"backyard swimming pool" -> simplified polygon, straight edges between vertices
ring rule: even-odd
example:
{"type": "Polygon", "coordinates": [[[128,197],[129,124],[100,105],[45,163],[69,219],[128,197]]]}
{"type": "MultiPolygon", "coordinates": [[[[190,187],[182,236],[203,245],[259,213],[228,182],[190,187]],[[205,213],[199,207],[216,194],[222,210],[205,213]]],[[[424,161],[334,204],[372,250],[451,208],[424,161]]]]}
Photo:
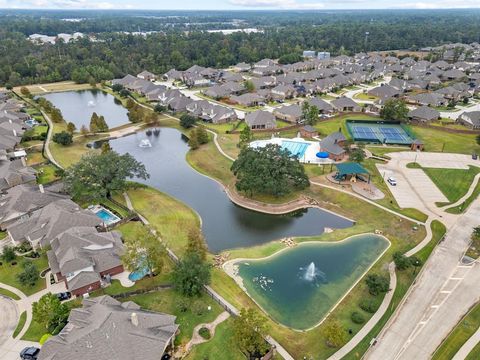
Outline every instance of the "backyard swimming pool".
{"type": "Polygon", "coordinates": [[[92,210],[98,218],[99,217],[105,224],[105,225],[109,226],[114,224],[121,220],[121,219],[110,211],[101,206],[97,206],[92,208],[92,210]]]}

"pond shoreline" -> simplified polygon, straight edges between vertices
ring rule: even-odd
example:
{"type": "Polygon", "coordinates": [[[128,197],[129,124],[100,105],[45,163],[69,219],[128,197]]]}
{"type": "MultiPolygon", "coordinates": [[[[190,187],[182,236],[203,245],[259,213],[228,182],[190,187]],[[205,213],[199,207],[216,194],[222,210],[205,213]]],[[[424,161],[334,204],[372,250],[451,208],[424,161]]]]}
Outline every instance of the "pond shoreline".
{"type": "Polygon", "coordinates": [[[266,260],[279,255],[284,252],[295,248],[287,247],[283,248],[267,256],[259,258],[237,258],[226,261],[222,266],[222,270],[235,281],[235,282],[244,292],[262,311],[268,318],[280,326],[297,332],[307,332],[312,330],[321,325],[336,308],[357,285],[361,280],[371,269],[385,254],[391,246],[391,241],[386,236],[372,233],[362,233],[349,236],[343,239],[336,241],[308,241],[297,243],[297,247],[303,245],[314,244],[319,245],[328,243],[333,244],[338,244],[359,236],[372,235],[382,238],[388,242],[388,246],[378,255],[358,278],[340,298],[335,303],[317,324],[305,329],[298,329],[284,324],[273,318],[267,310],[249,293],[244,284],[243,279],[238,273],[238,263],[243,262],[252,262],[266,260]]]}

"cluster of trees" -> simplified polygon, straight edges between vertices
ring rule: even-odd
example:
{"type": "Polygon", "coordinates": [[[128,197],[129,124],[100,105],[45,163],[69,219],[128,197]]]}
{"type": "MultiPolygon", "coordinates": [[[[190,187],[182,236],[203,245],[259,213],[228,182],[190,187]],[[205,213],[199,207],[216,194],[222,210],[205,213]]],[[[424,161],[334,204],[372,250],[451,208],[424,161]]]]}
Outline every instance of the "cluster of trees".
{"type": "Polygon", "coordinates": [[[103,132],[107,132],[109,129],[108,124],[107,124],[103,115],[99,116],[94,111],[91,117],[89,128],[90,128],[90,132],[94,133],[103,132]]]}
{"type": "Polygon", "coordinates": [[[393,98],[386,101],[384,105],[380,111],[380,115],[383,119],[391,121],[403,121],[407,120],[409,110],[406,103],[403,99],[397,99],[393,98]]]}
{"type": "Polygon", "coordinates": [[[310,185],[308,178],[303,167],[300,163],[297,158],[291,156],[289,151],[278,146],[278,145],[269,144],[262,148],[257,148],[243,147],[238,157],[232,165],[231,170],[237,178],[236,185],[237,190],[245,192],[251,195],[255,193],[261,193],[276,196],[281,196],[289,193],[294,190],[300,190],[304,189],[310,185]]]}
{"type": "Polygon", "coordinates": [[[203,125],[199,125],[190,131],[188,144],[192,150],[196,150],[200,145],[205,144],[209,142],[209,136],[207,131],[203,125]]]}
{"type": "Polygon", "coordinates": [[[397,269],[401,271],[405,270],[413,266],[414,267],[416,268],[422,266],[423,262],[417,257],[413,255],[413,256],[408,257],[403,254],[400,252],[395,252],[393,255],[393,260],[395,264],[397,269]]]}
{"type": "Polygon", "coordinates": [[[187,114],[182,114],[180,117],[180,124],[183,128],[188,129],[194,126],[196,122],[196,118],[194,116],[187,114]]]}
{"type": "Polygon", "coordinates": [[[157,121],[157,114],[150,110],[141,106],[131,99],[129,98],[126,103],[126,107],[128,110],[127,116],[128,116],[130,122],[135,123],[144,122],[151,123],[157,121]]]}
{"type": "Polygon", "coordinates": [[[55,123],[60,123],[64,121],[64,119],[60,109],[56,108],[51,102],[46,99],[42,97],[37,98],[37,102],[50,116],[51,120],[55,123]]]}
{"type": "Polygon", "coordinates": [[[62,131],[58,133],[55,133],[52,137],[52,141],[61,145],[66,146],[71,145],[73,142],[73,136],[71,132],[67,131],[62,131]]]}
{"type": "Polygon", "coordinates": [[[55,294],[47,293],[41,297],[38,301],[32,304],[32,313],[34,321],[39,324],[43,325],[48,334],[54,335],[58,334],[63,329],[67,322],[70,310],[67,304],[61,302],[55,294]]]}
{"type": "Polygon", "coordinates": [[[128,186],[128,179],[136,178],[146,180],[149,176],[144,165],[128,153],[121,155],[113,151],[106,151],[99,154],[94,153],[90,153],[83,156],[80,161],[68,168],[65,172],[63,177],[66,190],[76,199],[94,200],[96,199],[109,198],[114,191],[124,191],[128,186]]]}
{"type": "MultiPolygon", "coordinates": [[[[86,21],[78,23],[70,23],[50,19],[55,15],[49,14],[42,17],[8,16],[0,17],[0,83],[14,85],[75,79],[75,81],[93,83],[131,73],[135,74],[145,69],[161,74],[172,68],[184,70],[195,64],[222,68],[240,62],[252,63],[264,58],[279,58],[285,63],[298,60],[302,50],[307,49],[330,51],[333,55],[350,54],[362,51],[402,49],[416,49],[426,46],[436,46],[444,43],[469,42],[477,41],[480,30],[480,13],[476,11],[434,12],[419,12],[398,11],[395,16],[383,11],[367,11],[363,12],[311,13],[272,13],[267,16],[259,13],[241,14],[253,26],[260,26],[264,32],[247,34],[241,32],[227,35],[196,30],[190,19],[197,17],[210,28],[215,27],[208,15],[189,15],[182,20],[170,18],[169,22],[183,22],[185,27],[165,26],[161,19],[149,20],[145,17],[141,19],[127,14],[111,18],[105,14],[89,14],[86,21]],[[54,45],[39,46],[26,39],[27,35],[35,33],[57,34],[65,31],[66,26],[77,32],[89,28],[100,41],[90,41],[86,38],[67,44],[61,41],[54,45]],[[99,33],[103,31],[125,31],[138,22],[143,23],[142,29],[162,28],[162,33],[155,33],[145,37],[113,32],[99,33]],[[366,42],[365,32],[370,32],[366,42]]],[[[221,24],[224,29],[229,24],[221,24]]]]}

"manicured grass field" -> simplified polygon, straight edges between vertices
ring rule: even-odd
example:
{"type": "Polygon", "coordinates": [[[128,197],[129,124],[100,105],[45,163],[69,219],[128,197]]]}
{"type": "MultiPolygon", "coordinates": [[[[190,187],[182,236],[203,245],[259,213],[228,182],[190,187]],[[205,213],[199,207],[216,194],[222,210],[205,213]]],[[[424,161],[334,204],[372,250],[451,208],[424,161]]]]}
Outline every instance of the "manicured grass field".
{"type": "Polygon", "coordinates": [[[456,326],[435,352],[431,360],[447,360],[452,359],[464,343],[476,332],[480,325],[480,303],[477,303],[456,326]]]}
{"type": "Polygon", "coordinates": [[[466,360],[478,360],[480,357],[480,343],[478,343],[472,350],[465,359],[466,360]]]}
{"type": "Polygon", "coordinates": [[[37,166],[36,165],[35,170],[37,170],[37,183],[42,184],[47,184],[59,179],[59,177],[57,177],[55,173],[57,169],[54,165],[50,164],[42,164],[44,165],[37,166]]]}
{"type": "Polygon", "coordinates": [[[87,148],[86,145],[88,143],[102,138],[102,136],[89,136],[87,137],[75,137],[73,144],[65,146],[50,141],[50,150],[56,161],[63,167],[67,167],[79,161],[82,156],[90,151],[94,151],[98,152],[100,150],[95,150],[87,148]]]}
{"type": "Polygon", "coordinates": [[[219,305],[208,296],[204,294],[197,298],[184,298],[173,290],[164,290],[159,292],[137,295],[120,300],[123,301],[133,301],[145,309],[175,315],[177,318],[176,323],[180,325],[180,334],[176,337],[175,341],[177,345],[184,344],[190,340],[195,326],[201,323],[207,323],[213,321],[223,310],[219,305]],[[186,302],[187,306],[186,311],[182,312],[178,305],[180,301],[186,302]],[[207,310],[210,305],[211,310],[207,310]]]}
{"type": "Polygon", "coordinates": [[[33,151],[27,153],[27,165],[30,166],[43,163],[46,159],[43,157],[42,152],[38,151],[33,152],[33,151]]]}
{"type": "Polygon", "coordinates": [[[26,311],[23,311],[20,316],[19,321],[15,330],[12,336],[15,339],[22,330],[25,324],[27,315],[26,311]]]}
{"type": "MultiPolygon", "coordinates": [[[[151,188],[141,188],[128,191],[129,196],[136,211],[137,211],[148,219],[150,223],[157,231],[159,235],[166,245],[172,249],[177,254],[181,254],[187,242],[187,237],[190,227],[199,226],[200,222],[196,213],[183,203],[163,193],[151,188]]],[[[138,223],[133,223],[134,225],[128,224],[118,227],[123,232],[135,232],[135,227],[139,226],[138,223]]]]}
{"type": "MultiPolygon", "coordinates": [[[[23,262],[28,261],[18,256],[16,260],[17,264],[12,266],[11,263],[7,263],[3,262],[0,266],[0,278],[2,282],[9,285],[17,288],[23,292],[27,295],[31,295],[45,288],[46,287],[45,280],[40,278],[37,282],[33,287],[25,286],[19,283],[17,279],[17,275],[23,271],[22,264],[23,262]]],[[[40,272],[48,267],[48,261],[46,255],[42,254],[40,258],[31,260],[38,270],[40,272]]]]}
{"type": "Polygon", "coordinates": [[[469,170],[455,169],[422,168],[424,171],[447,198],[452,203],[457,201],[468,192],[474,178],[480,171],[479,167],[470,166],[469,170]]]}
{"type": "Polygon", "coordinates": [[[373,95],[370,95],[366,93],[359,93],[354,96],[354,99],[362,100],[366,100],[373,101],[378,99],[379,98],[373,95]]]}
{"type": "Polygon", "coordinates": [[[375,116],[367,115],[350,115],[346,114],[348,115],[343,115],[334,117],[330,119],[326,120],[319,121],[314,127],[318,130],[321,137],[325,137],[325,136],[337,131],[341,128],[343,134],[348,138],[350,138],[350,135],[346,127],[346,119],[363,120],[380,120],[380,118],[375,116]]]}
{"type": "Polygon", "coordinates": [[[185,359],[188,360],[207,359],[212,360],[221,360],[226,359],[226,354],[228,354],[228,359],[235,360],[243,360],[246,358],[235,345],[233,330],[233,319],[229,318],[217,326],[216,328],[214,337],[210,340],[204,343],[195,346],[185,359]]]}

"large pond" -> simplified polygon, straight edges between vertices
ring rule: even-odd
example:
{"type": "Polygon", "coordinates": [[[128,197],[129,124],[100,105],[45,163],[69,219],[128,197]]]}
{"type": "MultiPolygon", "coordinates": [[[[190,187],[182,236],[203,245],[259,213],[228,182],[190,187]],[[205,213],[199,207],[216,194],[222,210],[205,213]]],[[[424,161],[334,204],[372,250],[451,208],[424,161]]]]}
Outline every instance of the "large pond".
{"type": "Polygon", "coordinates": [[[145,164],[151,178],[144,182],[182,201],[192,208],[196,210],[202,219],[202,228],[210,251],[217,252],[227,249],[253,246],[288,236],[309,236],[322,234],[325,227],[336,228],[345,228],[353,225],[351,221],[328,212],[317,209],[311,209],[284,216],[260,214],[237,206],[230,201],[220,184],[204,176],[193,170],[186,160],[186,154],[189,149],[185,138],[178,130],[169,128],[162,128],[158,136],[152,135],[148,136],[143,132],[110,141],[111,147],[119,153],[129,153],[138,160],[145,164]],[[147,138],[152,147],[139,147],[140,143],[147,138]]]}
{"type": "Polygon", "coordinates": [[[277,322],[296,329],[307,329],[314,326],[320,322],[330,310],[388,247],[389,243],[385,238],[371,234],[365,234],[352,237],[344,241],[323,243],[303,243],[294,248],[286,250],[264,260],[242,261],[238,263],[238,273],[248,294],[277,322]]]}
{"type": "Polygon", "coordinates": [[[84,125],[89,128],[91,116],[95,111],[99,116],[103,115],[109,127],[112,128],[126,124],[129,122],[126,109],[116,100],[114,96],[100,90],[86,90],[82,91],[72,91],[52,93],[41,95],[52,103],[56,107],[61,110],[65,121],[74,123],[78,130],[84,125]]]}

